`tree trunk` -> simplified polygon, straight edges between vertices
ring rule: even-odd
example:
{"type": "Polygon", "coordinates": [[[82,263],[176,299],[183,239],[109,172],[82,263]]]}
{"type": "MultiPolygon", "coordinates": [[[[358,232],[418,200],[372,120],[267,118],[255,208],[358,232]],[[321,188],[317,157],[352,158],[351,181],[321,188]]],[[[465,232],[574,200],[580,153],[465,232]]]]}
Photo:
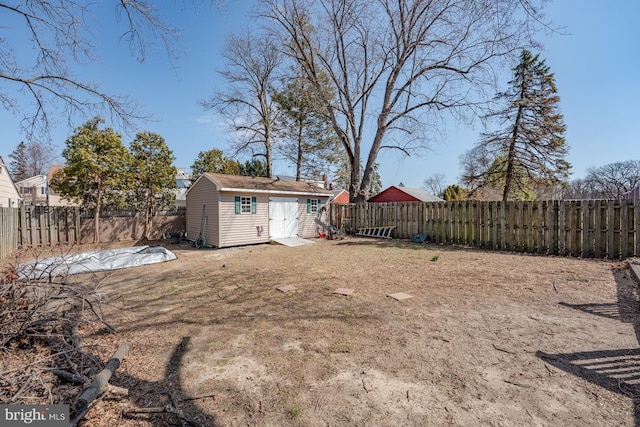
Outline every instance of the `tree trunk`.
{"type": "Polygon", "coordinates": [[[75,404],[74,409],[76,412],[80,412],[86,409],[92,401],[106,391],[109,385],[108,381],[121,364],[131,347],[131,343],[126,343],[121,345],[107,362],[104,369],[93,379],[88,387],[81,394],[75,404]]]}
{"type": "Polygon", "coordinates": [[[265,159],[267,176],[270,177],[274,176],[273,175],[272,164],[272,154],[271,139],[270,132],[267,130],[265,133],[265,159]]]}
{"type": "Polygon", "coordinates": [[[298,137],[297,135],[298,141],[297,148],[298,148],[297,152],[296,167],[296,181],[300,181],[301,177],[301,172],[303,157],[303,131],[304,125],[301,120],[298,123],[298,137]]]}
{"type": "Polygon", "coordinates": [[[94,210],[94,244],[100,243],[100,236],[99,221],[101,206],[102,189],[100,183],[98,186],[96,200],[96,204],[94,210]]]}

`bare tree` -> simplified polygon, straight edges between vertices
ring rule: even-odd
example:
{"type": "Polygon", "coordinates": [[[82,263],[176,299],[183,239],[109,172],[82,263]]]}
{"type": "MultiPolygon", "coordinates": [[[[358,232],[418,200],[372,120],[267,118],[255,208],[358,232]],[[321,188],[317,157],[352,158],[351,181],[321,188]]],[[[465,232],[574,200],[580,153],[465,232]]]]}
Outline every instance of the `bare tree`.
{"type": "Polygon", "coordinates": [[[264,156],[268,175],[272,175],[273,148],[278,109],[272,95],[277,76],[276,72],[281,63],[281,54],[274,40],[268,37],[255,35],[248,31],[242,36],[231,34],[227,36],[222,55],[226,61],[226,67],[218,72],[229,84],[224,90],[217,91],[209,98],[201,101],[201,105],[207,109],[213,109],[227,119],[230,127],[236,136],[233,145],[236,155],[242,152],[249,152],[254,156],[264,156]]]}
{"type": "Polygon", "coordinates": [[[47,143],[33,141],[28,143],[20,142],[16,148],[9,156],[12,159],[9,168],[15,182],[38,175],[45,174],[56,158],[56,154],[55,150],[51,144],[47,143]]]}
{"type": "Polygon", "coordinates": [[[437,197],[442,197],[444,193],[445,183],[446,178],[445,174],[440,173],[436,173],[431,176],[425,179],[423,185],[424,188],[429,191],[433,194],[439,196],[437,197]]]}
{"type": "Polygon", "coordinates": [[[469,198],[481,200],[500,200],[501,194],[500,183],[493,181],[495,177],[491,174],[484,173],[491,169],[495,156],[484,146],[480,145],[476,145],[460,156],[460,164],[462,168],[462,174],[461,181],[467,189],[469,198]]]}
{"type": "MultiPolygon", "coordinates": [[[[140,110],[138,104],[128,97],[110,94],[102,90],[97,83],[75,74],[72,70],[77,66],[98,60],[95,47],[96,26],[103,24],[103,18],[94,15],[95,4],[70,0],[49,1],[36,0],[17,2],[0,2],[0,20],[3,24],[0,30],[0,105],[21,118],[21,125],[27,140],[46,140],[50,129],[56,122],[55,117],[65,117],[69,125],[77,114],[85,118],[102,114],[124,129],[131,128],[136,120],[147,118],[140,110]],[[29,49],[21,46],[31,46],[33,54],[25,54],[29,49]]],[[[155,2],[147,0],[122,0],[113,2],[116,12],[116,19],[126,27],[121,38],[128,43],[133,54],[142,62],[147,56],[149,47],[158,44],[163,46],[169,58],[173,58],[173,47],[177,45],[178,35],[177,30],[162,19],[155,2]]],[[[109,28],[116,25],[105,23],[104,27],[109,28]]]]}
{"type": "Polygon", "coordinates": [[[587,179],[582,179],[578,178],[570,181],[566,187],[561,189],[559,196],[559,198],[564,200],[571,199],[594,199],[603,198],[600,194],[592,185],[587,179]]]}
{"type": "Polygon", "coordinates": [[[350,192],[352,201],[365,201],[377,157],[382,149],[395,149],[407,155],[424,147],[436,128],[442,112],[461,114],[477,108],[486,95],[484,91],[494,80],[494,67],[526,42],[525,38],[539,21],[538,9],[533,3],[516,0],[477,1],[473,0],[374,0],[264,0],[262,15],[271,20],[270,27],[280,32],[287,54],[301,65],[308,79],[319,87],[319,76],[327,74],[334,88],[337,97],[324,99],[328,117],[349,159],[351,167],[350,192]],[[373,134],[363,173],[359,173],[361,157],[365,155],[365,130],[373,134]]]}
{"type": "Polygon", "coordinates": [[[587,175],[585,178],[586,186],[591,189],[591,197],[595,198],[612,199],[619,199],[623,197],[623,194],[631,190],[640,184],[640,160],[626,160],[628,161],[616,162],[598,167],[592,167],[587,170],[587,175]]]}

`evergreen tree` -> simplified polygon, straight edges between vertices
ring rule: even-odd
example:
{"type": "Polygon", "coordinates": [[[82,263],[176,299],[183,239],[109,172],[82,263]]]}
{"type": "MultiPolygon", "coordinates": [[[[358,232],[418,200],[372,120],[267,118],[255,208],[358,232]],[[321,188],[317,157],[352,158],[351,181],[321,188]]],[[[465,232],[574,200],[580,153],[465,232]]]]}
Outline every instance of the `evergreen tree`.
{"type": "Polygon", "coordinates": [[[11,159],[8,169],[14,182],[18,182],[30,177],[28,173],[28,163],[26,150],[26,146],[24,142],[20,142],[17,147],[9,156],[11,159]]]}
{"type": "Polygon", "coordinates": [[[296,180],[300,180],[304,176],[308,177],[319,176],[337,162],[341,147],[335,135],[330,122],[322,112],[325,106],[322,100],[311,83],[302,77],[294,77],[288,84],[284,85],[283,90],[274,93],[273,98],[281,112],[277,127],[281,142],[277,149],[289,160],[296,165],[296,180]]]}
{"type": "Polygon", "coordinates": [[[457,185],[451,185],[446,187],[443,192],[443,196],[444,200],[448,201],[452,201],[465,200],[467,195],[465,190],[461,187],[457,185]]]}
{"type": "Polygon", "coordinates": [[[175,159],[172,152],[167,146],[163,137],[151,132],[142,132],[137,134],[130,147],[130,152],[132,156],[131,175],[134,184],[130,193],[132,197],[132,205],[138,209],[144,212],[144,225],[143,238],[149,238],[153,217],[156,211],[173,205],[175,201],[176,176],[177,170],[173,163],[175,159]]]}
{"type": "Polygon", "coordinates": [[[9,170],[14,181],[18,181],[38,175],[45,174],[48,170],[56,156],[55,150],[50,144],[41,142],[27,142],[29,143],[20,142],[15,150],[9,156],[12,160],[9,166],[9,170]]]}
{"type": "Polygon", "coordinates": [[[543,60],[525,49],[521,55],[519,64],[514,68],[514,77],[509,83],[509,88],[506,92],[497,94],[497,100],[507,103],[503,109],[494,112],[487,117],[499,121],[502,129],[484,135],[473,152],[480,153],[492,153],[495,157],[491,166],[477,171],[480,175],[463,177],[466,182],[489,182],[493,184],[501,180],[502,198],[505,202],[515,194],[520,193],[530,198],[531,188],[539,186],[553,186],[567,181],[571,166],[565,159],[568,150],[564,136],[566,129],[562,115],[559,111],[559,98],[553,74],[543,60]]]}
{"type": "Polygon", "coordinates": [[[131,156],[126,147],[122,144],[121,135],[110,128],[100,129],[100,124],[104,123],[104,119],[96,117],[77,128],[75,134],[68,138],[62,156],[66,161],[66,166],[54,175],[51,182],[51,188],[66,199],[79,201],[83,206],[94,209],[94,243],[100,243],[99,217],[101,209],[107,205],[123,205],[123,197],[127,191],[127,173],[130,169],[131,156]]]}
{"type": "Polygon", "coordinates": [[[240,174],[240,167],[237,161],[232,160],[224,156],[223,150],[217,149],[211,149],[211,150],[199,152],[198,156],[191,167],[192,175],[194,179],[196,179],[205,172],[238,175],[240,174]]]}
{"type": "Polygon", "coordinates": [[[267,171],[266,164],[264,161],[257,159],[251,159],[253,160],[248,160],[243,164],[238,163],[239,165],[239,174],[244,176],[265,177],[269,176],[267,171]]]}

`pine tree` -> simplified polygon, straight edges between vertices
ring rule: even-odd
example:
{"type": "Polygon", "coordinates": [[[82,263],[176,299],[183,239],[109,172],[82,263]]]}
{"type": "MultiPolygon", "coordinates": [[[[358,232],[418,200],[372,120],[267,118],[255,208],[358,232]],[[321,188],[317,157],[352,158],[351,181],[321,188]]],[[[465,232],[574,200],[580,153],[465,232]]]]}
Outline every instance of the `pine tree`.
{"type": "Polygon", "coordinates": [[[28,173],[28,161],[27,157],[26,146],[24,142],[20,142],[17,147],[9,156],[11,159],[9,166],[9,171],[14,182],[21,181],[30,177],[28,173]]]}
{"type": "Polygon", "coordinates": [[[259,159],[247,160],[244,164],[238,163],[239,169],[239,174],[243,176],[262,177],[268,177],[267,169],[265,162],[259,159]]]}
{"type": "Polygon", "coordinates": [[[509,83],[509,88],[506,92],[497,94],[497,100],[505,102],[506,106],[502,109],[492,113],[487,117],[499,121],[503,128],[494,132],[485,134],[476,147],[495,156],[495,160],[490,167],[480,171],[480,177],[464,177],[468,181],[476,181],[502,184],[502,198],[505,202],[514,194],[521,193],[528,194],[534,186],[550,186],[567,182],[571,165],[565,160],[568,150],[564,136],[566,129],[562,115],[559,111],[559,98],[553,74],[543,60],[526,49],[521,54],[520,63],[513,69],[514,77],[509,83]]]}
{"type": "MultiPolygon", "coordinates": [[[[281,90],[274,93],[273,98],[282,114],[278,115],[278,135],[282,141],[276,149],[296,166],[296,180],[306,177],[319,176],[338,162],[339,153],[341,148],[330,123],[323,111],[326,107],[323,100],[311,83],[302,77],[293,77],[281,90]]],[[[329,93],[329,88],[324,90],[329,93]]]]}

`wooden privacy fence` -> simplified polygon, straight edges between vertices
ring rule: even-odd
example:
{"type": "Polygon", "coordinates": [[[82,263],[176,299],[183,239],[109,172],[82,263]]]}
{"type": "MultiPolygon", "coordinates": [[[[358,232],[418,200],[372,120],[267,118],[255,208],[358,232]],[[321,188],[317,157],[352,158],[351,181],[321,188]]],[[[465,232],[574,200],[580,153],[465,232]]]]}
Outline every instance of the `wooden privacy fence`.
{"type": "MultiPolygon", "coordinates": [[[[0,208],[0,259],[20,248],[93,243],[93,215],[92,211],[74,207],[52,206],[23,206],[19,208],[0,208]]],[[[105,211],[101,212],[100,225],[101,229],[102,243],[140,238],[143,230],[143,220],[136,211],[105,211]]],[[[165,231],[180,231],[184,230],[185,214],[184,207],[166,211],[159,211],[154,219],[155,236],[160,236],[165,231]]]]}
{"type": "Polygon", "coordinates": [[[76,207],[67,207],[57,206],[53,207],[41,206],[20,207],[19,223],[20,233],[19,246],[24,247],[53,246],[58,244],[65,245],[71,245],[80,242],[80,208],[76,207]]]}
{"type": "Polygon", "coordinates": [[[19,216],[19,210],[16,208],[12,208],[0,207],[0,259],[3,258],[10,253],[18,248],[19,244],[19,224],[18,220],[19,216]]]}
{"type": "Polygon", "coordinates": [[[640,255],[640,200],[591,200],[559,201],[555,200],[535,202],[491,202],[471,201],[449,202],[415,202],[348,204],[330,204],[330,224],[354,234],[359,228],[395,226],[393,238],[408,239],[417,234],[426,234],[432,243],[457,244],[500,250],[517,251],[552,255],[619,259],[640,255]]]}

